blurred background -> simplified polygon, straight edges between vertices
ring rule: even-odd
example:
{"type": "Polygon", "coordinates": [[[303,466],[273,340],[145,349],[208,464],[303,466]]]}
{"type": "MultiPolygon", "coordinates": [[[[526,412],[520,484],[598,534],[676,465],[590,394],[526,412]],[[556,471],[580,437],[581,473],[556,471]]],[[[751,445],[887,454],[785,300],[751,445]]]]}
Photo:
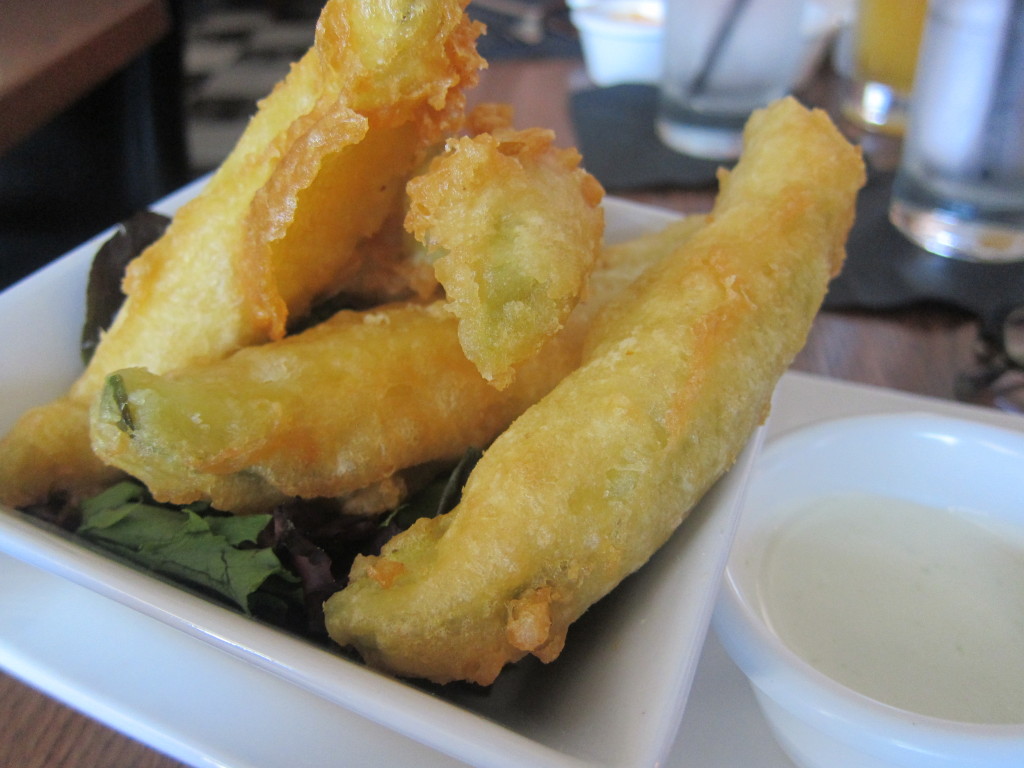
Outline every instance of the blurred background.
{"type": "MultiPolygon", "coordinates": [[[[323,0],[78,0],[72,4],[50,0],[5,0],[0,19],[0,116],[0,162],[0,290],[105,228],[218,165],[235,143],[260,98],[265,96],[312,43],[315,23],[323,0]],[[136,46],[140,51],[115,67],[112,56],[97,51],[99,46],[136,46]],[[76,28],[97,39],[88,52],[69,48],[86,44],[74,37],[76,28]],[[47,98],[47,91],[74,92],[83,91],[61,104],[47,98]],[[46,120],[27,114],[45,100],[46,120]],[[93,83],[89,75],[105,68],[112,71],[93,83]],[[26,70],[24,87],[19,88],[19,62],[26,70]]],[[[480,51],[490,60],[507,55],[579,56],[579,46],[563,0],[474,0],[470,12],[490,25],[490,32],[480,51]]]]}
{"type": "Polygon", "coordinates": [[[8,116],[0,119],[0,288],[14,282],[93,235],[217,165],[237,139],[258,99],[287,71],[288,64],[308,48],[320,3],[303,0],[125,0],[82,0],[74,4],[6,0],[0,26],[0,112],[8,116]]]}

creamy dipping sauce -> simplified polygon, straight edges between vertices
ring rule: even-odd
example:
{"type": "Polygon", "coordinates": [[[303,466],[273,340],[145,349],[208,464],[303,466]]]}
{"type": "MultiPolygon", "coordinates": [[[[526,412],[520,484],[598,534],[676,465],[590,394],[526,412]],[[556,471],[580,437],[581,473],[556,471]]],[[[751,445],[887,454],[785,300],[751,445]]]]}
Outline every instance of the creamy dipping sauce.
{"type": "Polygon", "coordinates": [[[790,648],[826,675],[877,700],[923,714],[960,721],[984,723],[1024,723],[1024,535],[1020,527],[901,500],[863,495],[844,495],[821,499],[789,516],[766,548],[760,597],[768,622],[790,648]]]}

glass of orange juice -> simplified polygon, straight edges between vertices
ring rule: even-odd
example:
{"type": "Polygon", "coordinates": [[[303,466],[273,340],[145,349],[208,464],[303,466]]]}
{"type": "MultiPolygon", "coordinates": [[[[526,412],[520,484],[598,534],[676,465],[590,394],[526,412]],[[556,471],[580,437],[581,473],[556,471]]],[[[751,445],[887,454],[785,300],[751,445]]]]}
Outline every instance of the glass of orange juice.
{"type": "Polygon", "coordinates": [[[853,33],[853,74],[844,102],[844,114],[865,129],[898,135],[904,130],[908,102],[912,92],[919,47],[927,10],[927,0],[858,0],[853,33]]]}

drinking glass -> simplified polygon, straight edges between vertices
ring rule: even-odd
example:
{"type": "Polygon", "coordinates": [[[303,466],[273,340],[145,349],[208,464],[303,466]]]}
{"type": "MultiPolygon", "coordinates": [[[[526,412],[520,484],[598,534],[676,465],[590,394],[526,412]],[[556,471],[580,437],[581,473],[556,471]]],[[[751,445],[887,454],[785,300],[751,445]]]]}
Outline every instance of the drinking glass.
{"type": "Polygon", "coordinates": [[[983,262],[1010,262],[1024,259],[1024,0],[931,0],[900,166],[893,187],[889,218],[906,236],[925,249],[944,256],[983,262]]]}
{"type": "Polygon", "coordinates": [[[845,87],[843,112],[846,117],[866,129],[899,136],[904,132],[909,100],[913,91],[915,72],[927,7],[927,0],[858,0],[853,25],[852,74],[845,87]]]}
{"type": "Polygon", "coordinates": [[[683,153],[702,158],[729,160],[739,156],[742,129],[751,111],[787,94],[794,85],[806,46],[802,35],[806,0],[667,0],[664,37],[665,55],[656,125],[657,134],[666,145],[683,153]]]}

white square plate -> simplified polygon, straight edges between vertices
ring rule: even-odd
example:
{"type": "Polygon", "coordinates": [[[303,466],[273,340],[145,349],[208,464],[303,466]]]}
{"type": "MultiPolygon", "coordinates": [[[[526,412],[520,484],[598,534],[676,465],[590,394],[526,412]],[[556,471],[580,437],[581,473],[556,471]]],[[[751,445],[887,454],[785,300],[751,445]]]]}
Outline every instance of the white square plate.
{"type": "MultiPolygon", "coordinates": [[[[737,523],[742,493],[761,437],[759,432],[729,474],[712,489],[669,543],[639,572],[630,578],[572,627],[564,654],[548,667],[528,660],[506,671],[487,693],[456,686],[443,688],[408,684],[377,673],[301,639],[266,626],[103,557],[16,514],[0,514],[0,551],[76,583],[230,654],[224,665],[247,662],[293,685],[296,694],[315,696],[460,760],[478,766],[647,766],[663,762],[678,728],[700,654],[720,579],[737,523]]],[[[0,430],[6,431],[24,409],[60,395],[80,371],[78,345],[89,261],[105,233],[0,295],[0,394],[0,430]]],[[[674,214],[614,199],[607,201],[608,241],[622,240],[666,224],[674,214]]],[[[157,209],[169,213],[197,191],[195,184],[166,199],[157,209]]],[[[122,664],[146,664],[143,653],[124,650],[122,664]]],[[[92,613],[77,613],[85,623],[92,613]]]]}

